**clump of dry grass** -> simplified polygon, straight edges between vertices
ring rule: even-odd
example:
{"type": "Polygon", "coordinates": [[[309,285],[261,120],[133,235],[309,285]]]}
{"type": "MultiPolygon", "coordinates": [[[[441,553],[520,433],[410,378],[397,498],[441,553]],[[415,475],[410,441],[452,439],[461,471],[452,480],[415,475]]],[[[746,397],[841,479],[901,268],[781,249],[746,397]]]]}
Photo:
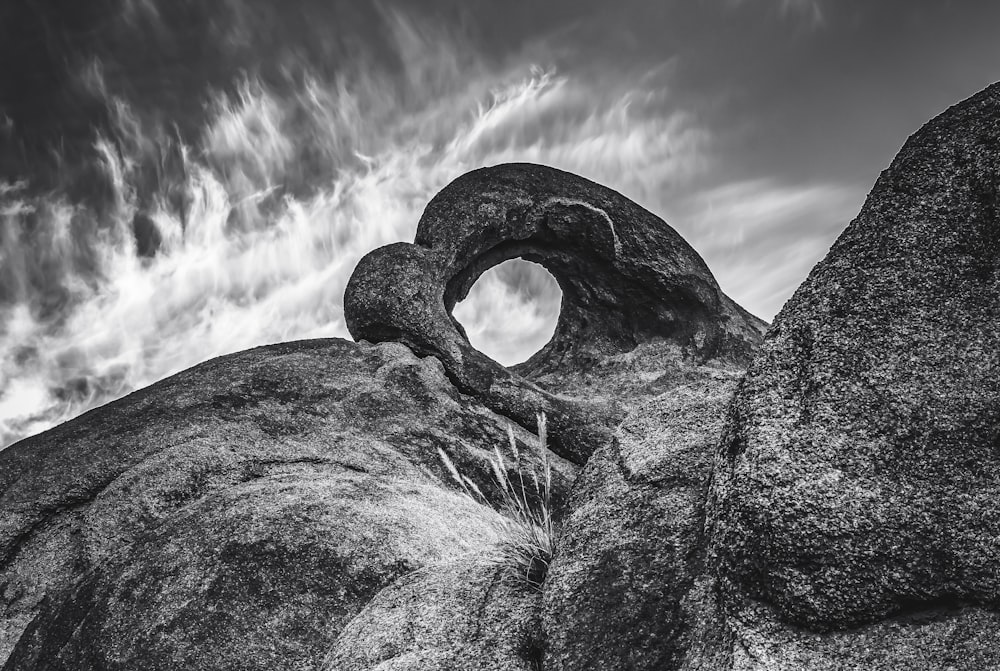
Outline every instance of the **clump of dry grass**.
{"type": "Polygon", "coordinates": [[[470,478],[461,474],[444,451],[438,447],[439,455],[454,480],[460,485],[466,496],[477,502],[490,507],[500,513],[497,530],[500,538],[493,560],[533,590],[540,591],[555,551],[556,532],[552,511],[552,469],[547,454],[546,418],[543,412],[537,415],[538,435],[538,460],[529,460],[519,451],[512,427],[507,425],[508,441],[515,468],[512,476],[499,446],[495,446],[490,459],[490,466],[500,494],[499,502],[488,499],[470,478]]]}

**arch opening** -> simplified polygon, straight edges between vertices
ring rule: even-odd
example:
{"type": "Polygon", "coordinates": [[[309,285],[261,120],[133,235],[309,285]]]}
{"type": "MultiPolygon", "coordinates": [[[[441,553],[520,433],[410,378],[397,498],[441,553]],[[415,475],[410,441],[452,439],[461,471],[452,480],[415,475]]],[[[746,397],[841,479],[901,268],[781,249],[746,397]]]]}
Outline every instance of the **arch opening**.
{"type": "Polygon", "coordinates": [[[508,367],[524,362],[541,349],[552,339],[560,313],[562,292],[556,279],[539,264],[519,258],[511,258],[490,268],[479,276],[464,299],[455,305],[452,314],[464,329],[472,346],[503,365],[508,367]]]}

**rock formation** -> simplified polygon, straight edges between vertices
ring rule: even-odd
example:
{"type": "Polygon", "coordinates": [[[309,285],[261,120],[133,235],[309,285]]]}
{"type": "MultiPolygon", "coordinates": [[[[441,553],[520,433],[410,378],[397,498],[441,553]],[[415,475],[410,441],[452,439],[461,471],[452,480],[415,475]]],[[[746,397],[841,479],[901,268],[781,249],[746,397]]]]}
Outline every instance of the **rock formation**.
{"type": "Polygon", "coordinates": [[[562,551],[553,566],[544,596],[542,626],[547,636],[545,668],[615,668],[664,663],[677,657],[684,625],[676,615],[700,532],[704,488],[728,393],[766,327],[723,294],[698,254],[661,220],[609,189],[569,174],[540,166],[511,165],[474,171],[456,180],[431,201],[420,222],[414,244],[396,244],[375,251],[360,262],[344,297],[351,334],[368,340],[395,339],[440,360],[458,388],[530,428],[535,407],[545,410],[553,420],[554,448],[567,459],[588,465],[575,485],[561,540],[562,551]],[[556,278],[563,292],[562,308],[552,341],[526,363],[509,372],[471,347],[449,312],[485,270],[516,255],[540,263],[556,278]],[[671,398],[627,421],[622,442],[606,434],[636,405],[653,396],[671,398]]]}
{"type": "Polygon", "coordinates": [[[769,329],[724,295],[699,256],[665,223],[613,191],[552,168],[514,164],[474,171],[453,182],[428,204],[413,244],[389,245],[362,259],[344,297],[347,322],[357,341],[307,341],[260,348],[207,362],[0,452],[0,663],[3,669],[142,669],[507,670],[662,669],[714,671],[978,670],[1000,667],[1000,511],[1000,386],[997,368],[1000,339],[1000,85],[945,112],[912,137],[875,187],[861,212],[769,329]],[[536,409],[550,416],[560,531],[556,555],[540,592],[511,581],[489,554],[502,533],[497,511],[458,492],[437,454],[439,448],[491,498],[488,456],[512,422],[519,441],[532,442],[536,409]],[[507,370],[472,347],[450,312],[485,270],[513,256],[537,261],[556,277],[564,294],[553,341],[526,363],[507,370]]]}
{"type": "Polygon", "coordinates": [[[546,412],[553,430],[555,451],[578,464],[584,462],[614,414],[613,408],[589,408],[578,399],[567,403],[524,378],[550,371],[581,369],[609,356],[634,350],[641,342],[673,342],[697,358],[743,361],[758,341],[764,326],[722,293],[703,260],[672,228],[618,193],[577,176],[542,166],[512,164],[473,171],[455,180],[429,203],[420,221],[414,244],[400,243],[375,250],[360,261],[345,292],[345,316],[353,337],[374,342],[401,341],[421,355],[438,357],[457,388],[482,400],[488,407],[529,427],[538,411],[546,412]],[[555,276],[564,296],[553,340],[516,371],[509,371],[473,348],[451,312],[484,271],[515,256],[537,262],[555,276]]]}

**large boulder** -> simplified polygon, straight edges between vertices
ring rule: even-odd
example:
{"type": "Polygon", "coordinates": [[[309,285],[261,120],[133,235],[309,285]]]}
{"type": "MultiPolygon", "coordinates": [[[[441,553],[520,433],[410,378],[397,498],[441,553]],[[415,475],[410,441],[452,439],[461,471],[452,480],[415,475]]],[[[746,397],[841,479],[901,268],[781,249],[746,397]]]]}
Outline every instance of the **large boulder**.
{"type": "MultiPolygon", "coordinates": [[[[259,348],[208,362],[0,452],[0,657],[8,658],[5,669],[247,669],[314,668],[332,647],[339,631],[382,589],[404,574],[488,548],[496,541],[495,511],[451,490],[437,448],[445,451],[462,471],[489,493],[488,450],[505,439],[505,421],[454,389],[437,360],[417,358],[401,344],[365,346],[338,340],[319,340],[259,348]]],[[[556,488],[566,479],[557,471],[556,488]]]]}
{"type": "MultiPolygon", "coordinates": [[[[995,615],[973,609],[1000,605],[1000,85],[995,85],[938,116],[910,138],[876,184],[859,214],[777,317],[733,403],[716,468],[709,511],[712,552],[728,608],[743,612],[751,599],[773,607],[779,619],[818,632],[850,628],[918,613],[950,622],[948,612],[968,605],[970,611],[956,620],[994,629],[974,636],[989,639],[988,665],[972,666],[967,655],[948,667],[946,654],[927,666],[886,663],[885,668],[994,668],[1000,665],[995,615]]],[[[844,641],[867,639],[842,635],[844,641]]]]}

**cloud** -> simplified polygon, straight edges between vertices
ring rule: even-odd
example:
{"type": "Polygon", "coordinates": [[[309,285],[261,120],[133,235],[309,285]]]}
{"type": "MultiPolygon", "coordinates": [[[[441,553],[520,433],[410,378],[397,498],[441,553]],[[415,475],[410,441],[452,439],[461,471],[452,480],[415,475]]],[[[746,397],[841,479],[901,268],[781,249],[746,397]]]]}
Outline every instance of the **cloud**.
{"type": "Polygon", "coordinates": [[[762,178],[731,183],[707,189],[682,202],[677,209],[675,226],[705,259],[725,292],[750,311],[768,320],[772,318],[859,210],[865,193],[859,189],[837,184],[787,184],[772,178],[762,178]]]}
{"type": "Polygon", "coordinates": [[[756,8],[765,8],[776,13],[783,18],[802,22],[808,27],[814,29],[824,26],[825,18],[822,5],[822,0],[727,0],[728,7],[734,7],[752,6],[756,8]]]}
{"type": "MultiPolygon", "coordinates": [[[[95,95],[104,95],[116,128],[95,142],[91,168],[107,197],[100,212],[62,192],[35,194],[15,185],[0,189],[0,252],[17,261],[0,266],[0,445],[20,438],[206,359],[256,345],[307,337],[348,336],[341,307],[344,287],[359,258],[376,246],[411,239],[424,206],[446,183],[474,168],[509,161],[534,161],[578,172],[640,200],[657,199],[704,169],[700,159],[709,134],[671,101],[669,89],[649,79],[624,83],[603,73],[558,73],[538,50],[494,64],[442,28],[389,11],[384,18],[403,67],[400,71],[366,62],[353,63],[332,75],[303,61],[291,92],[251,74],[211,97],[197,137],[186,141],[141,113],[140,103],[110,90],[100,66],[83,72],[95,95]],[[143,255],[136,240],[138,229],[155,230],[156,253],[143,255]]],[[[513,265],[487,275],[459,311],[474,343],[504,362],[523,360],[549,340],[560,300],[554,284],[513,265]]]]}
{"type": "Polygon", "coordinates": [[[465,327],[471,344],[504,365],[521,363],[551,340],[560,309],[561,292],[554,278],[540,265],[515,258],[490,269],[475,283],[467,298],[456,306],[453,314],[465,327]]]}
{"type": "Polygon", "coordinates": [[[824,21],[824,16],[820,0],[780,0],[781,10],[782,16],[795,16],[804,18],[814,26],[821,25],[824,21]]]}

